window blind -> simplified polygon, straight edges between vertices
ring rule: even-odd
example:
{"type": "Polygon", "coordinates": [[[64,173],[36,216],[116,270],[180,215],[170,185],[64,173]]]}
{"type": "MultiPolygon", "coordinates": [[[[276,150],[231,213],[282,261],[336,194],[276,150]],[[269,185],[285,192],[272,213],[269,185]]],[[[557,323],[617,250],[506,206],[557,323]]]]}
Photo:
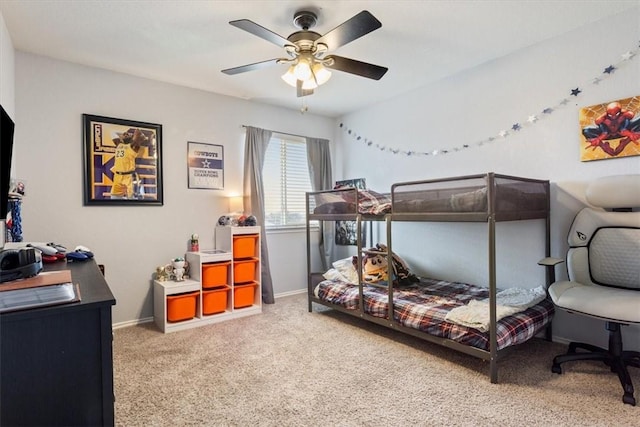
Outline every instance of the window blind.
{"type": "Polygon", "coordinates": [[[306,141],[302,138],[273,133],[265,155],[265,160],[262,172],[265,198],[265,227],[270,228],[300,227],[305,225],[306,208],[305,203],[305,193],[311,190],[307,158],[306,141]]]}

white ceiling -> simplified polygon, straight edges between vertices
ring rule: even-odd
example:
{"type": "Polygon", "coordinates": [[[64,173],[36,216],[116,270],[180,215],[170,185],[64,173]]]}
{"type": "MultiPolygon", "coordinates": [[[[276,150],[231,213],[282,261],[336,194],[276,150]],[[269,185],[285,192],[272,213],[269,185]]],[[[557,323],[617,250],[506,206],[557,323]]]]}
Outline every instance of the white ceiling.
{"type": "Polygon", "coordinates": [[[632,13],[639,13],[640,0],[446,0],[343,1],[321,0],[183,1],[119,0],[50,0],[46,1],[0,0],[0,8],[14,45],[18,50],[255,101],[297,109],[305,104],[311,113],[336,117],[395,96],[580,27],[633,8],[632,13]],[[297,98],[294,90],[279,78],[287,66],[281,65],[231,76],[220,73],[224,69],[285,56],[284,49],[228,24],[232,20],[247,18],[284,37],[297,30],[292,21],[294,11],[311,8],[318,12],[319,18],[314,31],[324,34],[362,10],[369,10],[382,24],[381,28],[336,50],[335,54],[388,67],[389,71],[381,80],[376,81],[336,71],[329,82],[319,88],[309,97],[297,98]]]}

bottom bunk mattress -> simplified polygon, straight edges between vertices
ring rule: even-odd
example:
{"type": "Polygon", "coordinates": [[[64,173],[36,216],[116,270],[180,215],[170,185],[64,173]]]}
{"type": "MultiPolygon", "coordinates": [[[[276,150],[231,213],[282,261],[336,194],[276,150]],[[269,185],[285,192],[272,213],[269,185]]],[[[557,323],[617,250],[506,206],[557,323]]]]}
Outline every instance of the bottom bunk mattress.
{"type": "MultiPolygon", "coordinates": [[[[445,320],[448,314],[458,307],[468,307],[469,303],[482,301],[490,297],[488,288],[463,283],[444,281],[426,278],[419,278],[419,282],[394,288],[393,294],[394,320],[406,327],[422,331],[434,336],[450,339],[464,345],[472,346],[489,352],[490,341],[489,332],[484,332],[478,328],[466,326],[445,320]]],[[[547,297],[529,307],[501,318],[497,324],[497,350],[510,346],[525,342],[542,330],[552,319],[554,312],[554,305],[547,297]]],[[[315,296],[322,301],[343,307],[348,310],[359,310],[359,286],[339,279],[321,281],[314,290],[315,296]]],[[[374,317],[387,318],[389,301],[387,287],[363,285],[364,312],[374,317]]]]}

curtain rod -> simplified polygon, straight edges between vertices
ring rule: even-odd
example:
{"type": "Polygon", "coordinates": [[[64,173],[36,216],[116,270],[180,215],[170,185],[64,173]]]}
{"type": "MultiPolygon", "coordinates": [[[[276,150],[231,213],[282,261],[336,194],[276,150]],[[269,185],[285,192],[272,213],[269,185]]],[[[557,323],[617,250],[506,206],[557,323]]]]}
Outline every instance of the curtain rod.
{"type": "MultiPolygon", "coordinates": [[[[276,133],[291,136],[303,138],[313,138],[315,137],[313,137],[295,134],[268,129],[260,128],[266,130],[267,130],[273,133],[276,133]]],[[[243,128],[251,127],[255,127],[256,126],[242,125],[243,128]]],[[[327,139],[325,138],[315,138],[316,139],[327,139]]]]}

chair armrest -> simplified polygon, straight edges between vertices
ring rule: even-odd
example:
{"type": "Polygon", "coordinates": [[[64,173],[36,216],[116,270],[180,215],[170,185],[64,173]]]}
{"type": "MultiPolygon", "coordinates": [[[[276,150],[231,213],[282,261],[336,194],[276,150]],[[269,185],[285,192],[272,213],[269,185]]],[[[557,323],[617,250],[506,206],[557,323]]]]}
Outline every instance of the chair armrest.
{"type": "Polygon", "coordinates": [[[538,261],[538,265],[549,267],[554,266],[563,262],[564,262],[564,259],[557,258],[551,257],[547,257],[538,261]]]}
{"type": "Polygon", "coordinates": [[[538,261],[538,265],[544,266],[546,269],[546,288],[548,289],[550,285],[556,281],[555,270],[555,266],[565,261],[563,259],[551,257],[547,257],[538,261]]]}

